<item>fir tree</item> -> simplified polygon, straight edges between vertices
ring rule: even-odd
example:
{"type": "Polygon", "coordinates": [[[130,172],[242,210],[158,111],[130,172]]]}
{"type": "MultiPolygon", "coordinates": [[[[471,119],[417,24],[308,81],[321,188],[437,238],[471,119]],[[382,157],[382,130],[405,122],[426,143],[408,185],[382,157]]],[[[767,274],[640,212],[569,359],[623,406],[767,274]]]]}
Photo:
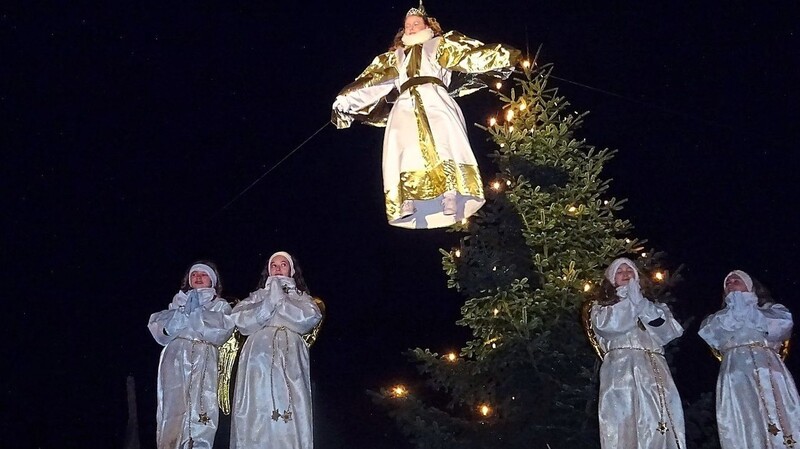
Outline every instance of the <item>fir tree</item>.
{"type": "MultiPolygon", "coordinates": [[[[411,353],[433,394],[427,395],[420,391],[388,390],[372,394],[377,402],[384,404],[415,447],[422,448],[582,448],[598,447],[596,398],[598,358],[586,340],[580,318],[581,307],[602,279],[602,270],[615,256],[641,254],[643,243],[630,236],[631,222],[617,217],[623,202],[607,195],[610,181],[601,179],[602,168],[613,156],[614,150],[598,150],[575,136],[586,114],[568,112],[569,103],[549,86],[552,67],[523,68],[509,94],[495,92],[503,104],[503,115],[484,128],[496,146],[492,156],[500,172],[487,189],[487,203],[475,218],[454,231],[464,233],[456,250],[441,250],[449,285],[467,296],[458,325],[469,327],[473,336],[457,357],[442,356],[429,350],[415,349],[411,353]]],[[[641,260],[647,273],[659,263],[648,253],[641,260]]]]}

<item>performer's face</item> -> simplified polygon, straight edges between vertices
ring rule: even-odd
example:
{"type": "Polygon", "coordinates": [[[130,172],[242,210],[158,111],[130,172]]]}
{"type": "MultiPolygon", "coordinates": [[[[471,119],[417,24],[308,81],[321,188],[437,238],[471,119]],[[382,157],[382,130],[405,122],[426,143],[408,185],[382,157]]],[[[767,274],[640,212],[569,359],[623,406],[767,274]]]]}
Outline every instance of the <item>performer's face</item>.
{"type": "Polygon", "coordinates": [[[413,15],[406,17],[404,24],[404,34],[411,35],[428,28],[428,27],[425,23],[423,17],[413,15]]]}
{"type": "Polygon", "coordinates": [[[283,276],[290,277],[291,268],[290,264],[287,258],[279,255],[273,258],[270,264],[269,271],[270,276],[283,276]]]}
{"type": "Polygon", "coordinates": [[[620,286],[627,286],[630,280],[635,278],[635,274],[634,269],[627,264],[622,263],[617,269],[615,275],[615,285],[619,287],[620,286]]]}
{"type": "Polygon", "coordinates": [[[211,279],[207,273],[203,271],[194,271],[190,273],[190,287],[195,288],[209,288],[213,285],[211,279]]]}
{"type": "Polygon", "coordinates": [[[732,291],[747,292],[747,287],[743,280],[738,275],[734,274],[730,276],[725,280],[725,294],[732,292],[732,291]]]}

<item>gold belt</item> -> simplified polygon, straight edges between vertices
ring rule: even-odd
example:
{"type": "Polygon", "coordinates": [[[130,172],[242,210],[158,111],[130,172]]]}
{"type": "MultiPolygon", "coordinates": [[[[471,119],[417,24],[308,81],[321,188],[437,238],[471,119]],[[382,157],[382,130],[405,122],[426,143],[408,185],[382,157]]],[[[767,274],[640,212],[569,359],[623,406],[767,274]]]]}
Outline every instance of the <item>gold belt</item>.
{"type": "Polygon", "coordinates": [[[176,339],[180,339],[183,340],[188,341],[194,344],[202,344],[211,346],[216,348],[218,346],[208,341],[199,339],[192,339],[184,337],[176,337],[176,339]]]}

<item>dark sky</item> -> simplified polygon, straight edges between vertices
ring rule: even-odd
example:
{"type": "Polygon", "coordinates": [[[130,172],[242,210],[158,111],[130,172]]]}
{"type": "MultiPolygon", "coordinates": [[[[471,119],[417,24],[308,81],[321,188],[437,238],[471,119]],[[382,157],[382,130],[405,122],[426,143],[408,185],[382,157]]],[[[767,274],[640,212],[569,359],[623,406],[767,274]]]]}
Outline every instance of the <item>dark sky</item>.
{"type": "MultiPolygon", "coordinates": [[[[380,171],[382,130],[360,126],[338,132],[330,125],[228,208],[222,207],[326,122],[336,93],[387,47],[411,2],[239,2],[81,2],[29,3],[0,7],[0,142],[4,157],[0,179],[3,188],[5,320],[0,429],[6,447],[121,447],[125,425],[125,376],[136,376],[143,448],[154,445],[155,379],[159,350],[145,327],[150,314],[166,307],[191,261],[205,256],[219,263],[227,294],[244,298],[255,286],[261,266],[273,251],[285,249],[301,259],[310,288],[328,304],[328,320],[312,355],[318,448],[386,446],[394,434],[381,412],[370,408],[365,393],[413,374],[401,351],[420,345],[440,352],[460,348],[469,334],[454,325],[463,298],[446,288],[437,248],[453,246],[458,236],[444,232],[395,229],[385,224],[380,171]]],[[[701,318],[719,305],[722,277],[732,268],[742,268],[763,281],[784,304],[797,311],[797,160],[800,48],[797,2],[768,4],[640,2],[430,1],[425,5],[444,25],[485,41],[500,41],[534,51],[541,45],[540,62],[555,63],[555,82],[577,111],[592,111],[580,135],[596,146],[620,149],[604,176],[614,178],[611,194],[631,199],[622,214],[637,226],[637,235],[669,253],[671,265],[686,264],[677,315],[701,318]]],[[[713,388],[716,366],[697,337],[695,321],[688,329],[676,361],[678,386],[687,398],[713,388]]],[[[468,122],[484,122],[499,104],[485,92],[460,100],[468,122]]],[[[471,126],[471,139],[487,180],[495,170],[486,156],[493,149],[480,129],[471,126]]],[[[800,356],[789,360],[795,376],[800,375],[800,356]]]]}

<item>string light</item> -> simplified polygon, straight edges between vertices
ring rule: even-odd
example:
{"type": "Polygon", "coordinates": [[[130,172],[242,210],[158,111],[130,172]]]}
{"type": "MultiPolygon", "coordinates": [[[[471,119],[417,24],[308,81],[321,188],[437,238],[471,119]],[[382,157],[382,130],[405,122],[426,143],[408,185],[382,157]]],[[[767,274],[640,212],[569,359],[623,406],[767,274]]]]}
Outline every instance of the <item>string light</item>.
{"type": "Polygon", "coordinates": [[[642,258],[646,258],[647,257],[647,253],[646,252],[642,252],[641,255],[642,258]]]}
{"type": "Polygon", "coordinates": [[[609,201],[608,200],[604,200],[603,203],[604,205],[608,205],[609,203],[609,201]]]}
{"type": "Polygon", "coordinates": [[[660,282],[664,280],[666,276],[664,272],[660,271],[658,271],[654,273],[654,279],[658,282],[660,282]]]}
{"type": "Polygon", "coordinates": [[[444,357],[450,362],[455,362],[457,359],[458,358],[456,354],[452,352],[450,352],[444,357]]]}
{"type": "Polygon", "coordinates": [[[626,238],[625,241],[627,244],[630,244],[631,242],[632,241],[628,238],[626,238]]]}
{"type": "Polygon", "coordinates": [[[584,284],[583,288],[584,292],[589,292],[591,289],[591,284],[587,282],[587,283],[584,284]]]}
{"type": "Polygon", "coordinates": [[[568,212],[571,213],[576,213],[578,209],[574,206],[570,206],[568,209],[568,212]]]}
{"type": "Polygon", "coordinates": [[[498,90],[502,88],[502,82],[500,82],[498,81],[495,85],[496,89],[498,89],[498,90]]]}
{"type": "Polygon", "coordinates": [[[498,191],[499,191],[501,187],[501,183],[498,181],[493,181],[491,186],[493,190],[498,191]]]}
{"type": "Polygon", "coordinates": [[[509,132],[513,132],[514,130],[514,126],[510,126],[509,128],[509,132]]]}
{"type": "Polygon", "coordinates": [[[392,396],[396,398],[402,398],[408,395],[408,390],[402,385],[397,385],[391,388],[391,390],[392,396]]]}
{"type": "Polygon", "coordinates": [[[523,60],[522,62],[522,66],[527,69],[528,68],[532,65],[531,64],[529,60],[523,60]]]}
{"type": "Polygon", "coordinates": [[[455,257],[458,258],[461,256],[461,252],[460,249],[456,249],[454,253],[455,257]]]}
{"type": "Polygon", "coordinates": [[[491,126],[495,126],[497,123],[497,121],[495,117],[491,117],[489,121],[489,125],[491,126]]]}
{"type": "Polygon", "coordinates": [[[527,107],[526,103],[523,101],[521,101],[519,107],[520,111],[522,111],[526,109],[527,107]]]}
{"type": "Polygon", "coordinates": [[[499,314],[499,309],[497,308],[496,307],[493,311],[493,315],[496,316],[499,314]]]}
{"type": "Polygon", "coordinates": [[[492,411],[491,407],[487,404],[481,404],[477,407],[479,412],[482,416],[486,417],[490,415],[492,411]]]}
{"type": "Polygon", "coordinates": [[[509,180],[506,180],[506,185],[510,187],[512,184],[513,183],[509,180]]]}
{"type": "Polygon", "coordinates": [[[509,109],[506,113],[506,120],[509,121],[513,120],[514,116],[514,111],[511,109],[509,109]]]}

